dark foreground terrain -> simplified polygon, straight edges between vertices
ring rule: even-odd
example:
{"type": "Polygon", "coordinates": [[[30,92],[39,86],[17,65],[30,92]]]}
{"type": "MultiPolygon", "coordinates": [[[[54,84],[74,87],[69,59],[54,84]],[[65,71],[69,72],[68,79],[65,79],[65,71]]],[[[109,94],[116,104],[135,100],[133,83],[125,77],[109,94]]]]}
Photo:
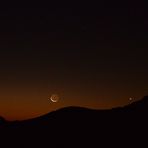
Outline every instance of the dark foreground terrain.
{"type": "Polygon", "coordinates": [[[139,148],[148,147],[148,124],[147,120],[148,104],[148,97],[144,97],[143,99],[137,102],[131,104],[122,108],[117,108],[109,110],[92,110],[84,108],[76,107],[69,107],[58,110],[37,118],[24,121],[6,122],[1,116],[0,121],[0,148],[37,148],[35,147],[44,148],[55,148],[66,147],[70,148],[75,147],[75,148],[94,147],[100,148],[105,147],[123,147],[127,148],[139,147],[139,148]]]}

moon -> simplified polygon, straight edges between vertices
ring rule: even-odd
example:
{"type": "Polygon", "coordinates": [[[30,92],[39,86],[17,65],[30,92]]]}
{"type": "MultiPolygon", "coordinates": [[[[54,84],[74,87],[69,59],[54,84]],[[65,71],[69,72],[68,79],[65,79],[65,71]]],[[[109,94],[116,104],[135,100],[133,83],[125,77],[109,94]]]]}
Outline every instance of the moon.
{"type": "Polygon", "coordinates": [[[56,94],[52,94],[50,98],[51,101],[55,103],[59,101],[59,96],[56,94]]]}

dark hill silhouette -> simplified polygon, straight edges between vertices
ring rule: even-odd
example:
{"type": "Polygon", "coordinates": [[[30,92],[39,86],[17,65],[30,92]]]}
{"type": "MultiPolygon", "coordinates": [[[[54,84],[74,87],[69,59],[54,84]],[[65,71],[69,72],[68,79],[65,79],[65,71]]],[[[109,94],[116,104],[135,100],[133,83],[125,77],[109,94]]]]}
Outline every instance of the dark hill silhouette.
{"type": "Polygon", "coordinates": [[[148,102],[148,97],[146,96],[141,100],[130,104],[124,107],[116,108],[109,110],[95,110],[79,107],[68,107],[57,110],[42,116],[24,121],[8,122],[1,126],[0,130],[0,134],[1,146],[7,148],[7,147],[22,148],[30,148],[37,147],[44,148],[49,147],[53,148],[64,147],[110,147],[134,147],[136,146],[141,148],[143,147],[147,147],[147,128],[148,124],[147,120],[148,102]]]}
{"type": "Polygon", "coordinates": [[[6,120],[2,117],[0,115],[0,125],[6,124],[6,120]]]}

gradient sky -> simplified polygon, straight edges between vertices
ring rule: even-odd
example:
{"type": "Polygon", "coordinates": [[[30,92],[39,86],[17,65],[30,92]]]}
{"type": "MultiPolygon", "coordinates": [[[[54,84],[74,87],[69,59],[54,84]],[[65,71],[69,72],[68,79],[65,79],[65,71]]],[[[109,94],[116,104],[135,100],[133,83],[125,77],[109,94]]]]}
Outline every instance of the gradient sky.
{"type": "Polygon", "coordinates": [[[35,117],[59,108],[67,106],[81,106],[99,109],[108,108],[124,105],[129,103],[129,98],[139,99],[148,93],[148,58],[146,30],[147,22],[143,3],[131,4],[125,1],[124,3],[105,3],[103,1],[96,5],[86,4],[87,6],[70,4],[67,6],[63,4],[46,6],[34,7],[5,8],[0,10],[0,94],[0,115],[10,120],[20,120],[35,117]],[[48,98],[55,93],[61,97],[58,103],[51,103],[48,98]]]}

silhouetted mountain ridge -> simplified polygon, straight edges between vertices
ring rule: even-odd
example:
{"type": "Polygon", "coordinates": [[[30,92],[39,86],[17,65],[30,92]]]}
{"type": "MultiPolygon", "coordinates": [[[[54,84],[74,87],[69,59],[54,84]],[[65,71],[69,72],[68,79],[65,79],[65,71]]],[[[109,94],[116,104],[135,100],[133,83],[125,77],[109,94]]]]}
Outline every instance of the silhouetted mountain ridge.
{"type": "Polygon", "coordinates": [[[22,148],[30,148],[35,147],[46,148],[50,147],[54,148],[63,147],[101,147],[103,144],[103,147],[119,147],[118,142],[125,147],[132,147],[135,145],[141,147],[146,146],[147,139],[145,142],[147,132],[148,132],[147,128],[148,124],[147,119],[148,101],[148,97],[146,95],[142,100],[132,103],[123,107],[115,108],[108,110],[95,110],[81,107],[77,107],[73,106],[67,107],[54,111],[42,116],[24,121],[16,122],[11,122],[5,126],[0,129],[0,139],[1,139],[5,148],[9,147],[22,148]]]}
{"type": "Polygon", "coordinates": [[[133,104],[127,105],[131,108],[135,108],[144,109],[148,109],[148,96],[144,96],[141,100],[131,103],[133,104]]]}
{"type": "Polygon", "coordinates": [[[6,123],[6,120],[2,117],[0,115],[0,124],[2,124],[6,123]]]}
{"type": "Polygon", "coordinates": [[[59,115],[64,114],[62,115],[66,114],[79,113],[79,114],[84,113],[93,113],[91,114],[98,113],[111,112],[115,110],[116,112],[120,111],[118,112],[123,111],[121,112],[126,111],[126,112],[130,110],[132,111],[133,109],[133,111],[136,110],[140,112],[148,110],[148,96],[146,96],[144,97],[138,101],[136,101],[122,107],[118,107],[110,109],[104,110],[106,109],[101,109],[101,110],[86,108],[87,107],[71,106],[65,107],[52,112],[45,114],[47,115],[40,116],[40,118],[56,114],[56,115],[61,114],[59,115]]]}
{"type": "MultiPolygon", "coordinates": [[[[124,110],[122,111],[131,109],[134,110],[134,109],[138,110],[138,109],[142,111],[143,110],[147,110],[148,108],[148,96],[144,96],[143,98],[138,101],[136,101],[122,107],[118,107],[110,109],[103,109],[97,110],[99,109],[93,109],[85,107],[75,106],[70,106],[59,109],[48,113],[44,115],[42,115],[38,117],[36,117],[32,119],[27,119],[29,120],[33,120],[37,119],[46,118],[44,117],[48,118],[52,115],[57,114],[55,115],[59,114],[74,113],[79,112],[77,113],[84,112],[82,113],[87,112],[85,113],[89,112],[93,112],[91,113],[98,112],[106,112],[114,110],[124,110]]],[[[2,122],[6,122],[6,120],[2,117],[0,115],[0,123],[2,122]]],[[[18,121],[13,121],[16,122],[20,122],[18,121]]]]}

